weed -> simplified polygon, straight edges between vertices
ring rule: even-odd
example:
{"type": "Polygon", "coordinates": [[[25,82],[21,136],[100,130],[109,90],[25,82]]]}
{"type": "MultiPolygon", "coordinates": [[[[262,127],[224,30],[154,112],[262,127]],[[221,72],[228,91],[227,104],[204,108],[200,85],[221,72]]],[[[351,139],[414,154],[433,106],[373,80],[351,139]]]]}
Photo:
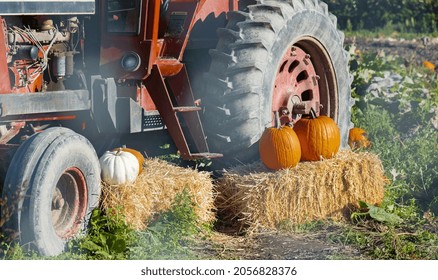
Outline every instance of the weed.
{"type": "Polygon", "coordinates": [[[189,192],[186,190],[177,196],[170,210],[164,213],[160,214],[158,218],[150,224],[146,230],[135,233],[135,243],[130,249],[130,259],[191,259],[195,257],[187,247],[191,242],[191,237],[200,233],[201,229],[198,225],[197,217],[194,211],[194,205],[190,196],[189,192]]]}
{"type": "Polygon", "coordinates": [[[398,224],[402,222],[402,220],[398,215],[391,213],[388,212],[383,208],[373,205],[367,203],[362,201],[359,201],[359,205],[362,211],[360,212],[353,212],[351,215],[351,219],[354,221],[358,222],[363,220],[364,218],[369,217],[376,220],[377,221],[385,223],[394,224],[398,224]]]}
{"type": "MultiPolygon", "coordinates": [[[[129,245],[132,241],[133,231],[125,221],[124,217],[115,209],[107,209],[105,213],[98,209],[93,210],[90,222],[90,228],[88,234],[83,239],[79,240],[77,247],[82,250],[92,259],[120,259],[118,260],[126,259],[126,254],[129,245]]],[[[74,243],[71,248],[75,248],[74,243]]]]}

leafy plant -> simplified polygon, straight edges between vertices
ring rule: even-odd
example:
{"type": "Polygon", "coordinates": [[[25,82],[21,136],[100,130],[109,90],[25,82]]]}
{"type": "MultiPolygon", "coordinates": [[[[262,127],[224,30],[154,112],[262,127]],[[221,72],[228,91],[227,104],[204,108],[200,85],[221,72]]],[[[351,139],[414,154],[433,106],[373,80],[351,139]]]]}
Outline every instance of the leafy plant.
{"type": "Polygon", "coordinates": [[[402,219],[397,215],[388,212],[384,209],[380,207],[361,201],[359,201],[359,205],[362,211],[360,212],[356,212],[352,213],[351,218],[353,220],[358,220],[363,217],[368,217],[368,216],[377,221],[390,224],[398,224],[402,222],[402,219]]]}
{"type": "Polygon", "coordinates": [[[119,260],[126,259],[126,254],[128,250],[128,246],[132,243],[133,231],[126,223],[123,216],[120,215],[118,211],[111,209],[107,210],[105,213],[98,209],[96,209],[92,212],[92,216],[90,222],[91,226],[87,236],[79,242],[79,248],[85,251],[90,258],[95,259],[117,259],[119,260]]]}

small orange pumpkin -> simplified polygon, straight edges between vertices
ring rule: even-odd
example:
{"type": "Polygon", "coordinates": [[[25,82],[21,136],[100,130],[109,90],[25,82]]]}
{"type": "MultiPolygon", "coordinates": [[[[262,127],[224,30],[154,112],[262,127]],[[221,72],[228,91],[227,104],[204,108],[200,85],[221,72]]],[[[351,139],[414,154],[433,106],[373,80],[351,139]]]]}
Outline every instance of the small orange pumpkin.
{"type": "Polygon", "coordinates": [[[323,158],[328,159],[337,154],[340,146],[340,131],[334,120],[327,116],[321,116],[317,117],[314,110],[312,108],[310,116],[302,118],[295,124],[294,129],[300,141],[301,149],[301,160],[306,161],[317,161],[323,158]]]}
{"type": "Polygon", "coordinates": [[[350,129],[349,133],[348,144],[349,145],[351,149],[366,148],[370,147],[372,142],[367,139],[368,135],[366,131],[360,128],[355,127],[355,128],[350,129]]]}
{"type": "Polygon", "coordinates": [[[278,112],[276,112],[276,127],[266,128],[261,137],[259,143],[259,151],[261,160],[265,166],[271,169],[276,170],[290,168],[296,166],[300,160],[301,154],[300,142],[293,128],[288,126],[280,126],[280,120],[279,122],[278,112]]]}
{"type": "Polygon", "coordinates": [[[138,151],[134,149],[123,147],[119,148],[116,148],[112,151],[122,151],[130,153],[136,157],[139,164],[139,170],[138,174],[140,174],[141,173],[143,169],[143,165],[145,160],[144,156],[138,151]]]}
{"type": "Polygon", "coordinates": [[[427,61],[423,61],[423,66],[428,69],[432,71],[432,72],[435,71],[436,67],[432,62],[425,60],[427,61]]]}

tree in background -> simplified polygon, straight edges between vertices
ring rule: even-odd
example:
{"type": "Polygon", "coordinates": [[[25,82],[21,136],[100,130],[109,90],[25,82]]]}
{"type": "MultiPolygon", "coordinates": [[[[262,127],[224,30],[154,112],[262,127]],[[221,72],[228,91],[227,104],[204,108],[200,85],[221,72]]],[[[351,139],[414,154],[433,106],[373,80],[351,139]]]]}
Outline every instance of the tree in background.
{"type": "Polygon", "coordinates": [[[349,31],[365,29],[370,30],[375,30],[385,28],[392,28],[396,31],[405,32],[410,32],[427,33],[438,32],[438,0],[326,0],[331,12],[335,14],[338,18],[339,23],[342,28],[349,31]]]}

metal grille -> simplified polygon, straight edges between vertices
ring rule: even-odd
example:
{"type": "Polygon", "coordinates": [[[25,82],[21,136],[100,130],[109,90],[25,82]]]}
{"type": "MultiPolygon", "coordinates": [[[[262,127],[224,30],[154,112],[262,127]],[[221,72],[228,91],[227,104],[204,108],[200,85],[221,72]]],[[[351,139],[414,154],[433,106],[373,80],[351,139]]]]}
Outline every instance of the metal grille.
{"type": "Polygon", "coordinates": [[[159,114],[154,112],[155,113],[145,113],[145,115],[143,117],[143,131],[152,130],[164,129],[164,124],[162,121],[162,119],[159,114]]]}

